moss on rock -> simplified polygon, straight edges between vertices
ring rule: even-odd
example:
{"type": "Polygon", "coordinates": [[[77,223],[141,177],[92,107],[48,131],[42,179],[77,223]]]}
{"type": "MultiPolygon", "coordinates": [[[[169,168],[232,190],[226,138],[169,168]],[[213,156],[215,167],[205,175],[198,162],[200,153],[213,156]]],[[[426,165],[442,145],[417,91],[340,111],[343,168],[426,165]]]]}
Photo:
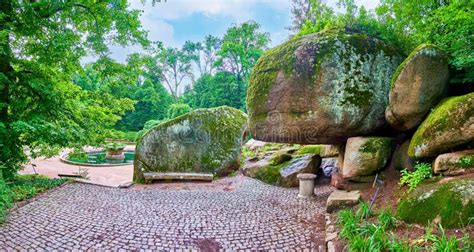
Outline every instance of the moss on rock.
{"type": "Polygon", "coordinates": [[[207,109],[198,109],[166,122],[159,124],[151,129],[141,137],[137,144],[134,167],[134,181],[142,181],[144,172],[196,172],[213,173],[221,176],[225,175],[235,168],[238,168],[238,158],[240,151],[242,134],[246,121],[246,115],[242,112],[233,108],[223,106],[223,107],[207,109]]]}
{"type": "Polygon", "coordinates": [[[444,152],[461,145],[466,144],[474,140],[473,128],[474,120],[474,93],[470,93],[462,96],[451,97],[444,100],[438,104],[422,123],[414,134],[409,147],[408,152],[409,156],[418,158],[431,157],[444,152]]]}
{"type": "Polygon", "coordinates": [[[397,208],[397,216],[408,223],[416,223],[425,225],[429,223],[437,222],[441,223],[443,227],[450,228],[462,227],[471,223],[470,218],[474,217],[474,181],[471,177],[466,179],[459,179],[444,183],[427,184],[420,186],[405,198],[402,198],[397,208]]]}
{"type": "Polygon", "coordinates": [[[388,99],[390,78],[402,59],[395,48],[373,37],[359,33],[347,33],[335,30],[321,32],[293,38],[279,46],[267,51],[256,64],[250,79],[247,96],[247,102],[249,114],[249,128],[255,138],[265,141],[287,142],[308,144],[315,143],[342,143],[350,136],[369,133],[385,124],[384,114],[388,99]],[[314,131],[312,136],[305,135],[309,130],[314,131]]]}

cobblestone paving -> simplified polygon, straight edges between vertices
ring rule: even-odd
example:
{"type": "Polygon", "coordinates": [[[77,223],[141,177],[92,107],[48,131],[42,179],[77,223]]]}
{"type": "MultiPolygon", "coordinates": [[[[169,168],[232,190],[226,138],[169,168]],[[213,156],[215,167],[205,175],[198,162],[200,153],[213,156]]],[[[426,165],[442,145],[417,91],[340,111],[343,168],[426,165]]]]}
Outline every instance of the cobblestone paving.
{"type": "Polygon", "coordinates": [[[324,203],[331,190],[329,186],[321,186],[316,189],[317,197],[313,200],[297,199],[297,189],[285,189],[267,185],[253,179],[237,176],[237,178],[226,178],[227,186],[218,187],[198,186],[177,188],[172,186],[168,188],[157,186],[134,187],[126,189],[110,188],[76,183],[66,185],[41,196],[29,203],[11,212],[7,222],[0,226],[0,250],[20,250],[24,249],[45,250],[63,250],[67,249],[86,250],[154,250],[187,249],[209,251],[225,249],[233,250],[248,249],[259,249],[268,250],[275,249],[316,250],[324,243],[324,203]]]}

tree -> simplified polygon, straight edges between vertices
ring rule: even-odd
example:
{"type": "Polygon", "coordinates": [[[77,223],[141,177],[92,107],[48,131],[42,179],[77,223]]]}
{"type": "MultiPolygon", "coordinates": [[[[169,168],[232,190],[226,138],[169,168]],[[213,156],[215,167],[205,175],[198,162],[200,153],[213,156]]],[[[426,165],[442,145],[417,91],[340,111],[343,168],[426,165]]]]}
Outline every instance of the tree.
{"type": "Polygon", "coordinates": [[[49,154],[60,147],[83,143],[93,143],[100,140],[107,125],[111,125],[116,122],[127,107],[120,104],[114,109],[103,105],[101,100],[96,100],[95,94],[86,92],[70,81],[73,73],[80,69],[80,59],[89,52],[100,54],[106,53],[108,44],[112,43],[122,45],[133,43],[148,44],[146,33],[142,31],[138,17],[140,12],[127,9],[127,1],[99,1],[93,0],[71,1],[34,1],[0,0],[0,95],[0,166],[4,166],[3,175],[9,179],[28,157],[23,150],[27,148],[31,157],[43,154],[49,154]]]}
{"type": "Polygon", "coordinates": [[[238,80],[243,80],[246,82],[251,70],[259,58],[263,53],[270,41],[268,33],[262,32],[259,31],[260,25],[252,20],[239,25],[235,25],[229,28],[224,36],[221,48],[217,54],[217,60],[215,64],[222,71],[227,71],[235,75],[238,80]]]}
{"type": "Polygon", "coordinates": [[[175,48],[165,48],[160,51],[157,56],[157,63],[161,70],[161,74],[160,77],[163,83],[165,83],[177,103],[181,91],[180,89],[183,84],[183,81],[187,78],[192,79],[192,72],[191,61],[193,57],[188,53],[183,50],[179,50],[175,48]]]}
{"type": "Polygon", "coordinates": [[[310,0],[292,0],[292,6],[291,10],[292,16],[292,26],[288,27],[288,29],[294,33],[296,33],[300,31],[300,30],[307,21],[307,20],[311,20],[310,14],[311,6],[310,0]]]}
{"type": "Polygon", "coordinates": [[[430,42],[437,45],[451,54],[450,64],[452,68],[453,75],[451,79],[451,83],[474,83],[474,77],[474,36],[471,34],[474,29],[474,2],[467,0],[437,1],[421,0],[423,1],[407,0],[383,0],[381,4],[376,10],[379,22],[393,29],[393,33],[400,37],[403,42],[402,47],[407,53],[414,49],[418,44],[430,42]]]}
{"type": "Polygon", "coordinates": [[[195,108],[208,108],[226,105],[239,109],[245,110],[245,99],[246,95],[243,81],[239,81],[234,75],[228,72],[219,72],[214,75],[205,74],[198,79],[193,89],[185,92],[183,96],[183,100],[195,108]]]}

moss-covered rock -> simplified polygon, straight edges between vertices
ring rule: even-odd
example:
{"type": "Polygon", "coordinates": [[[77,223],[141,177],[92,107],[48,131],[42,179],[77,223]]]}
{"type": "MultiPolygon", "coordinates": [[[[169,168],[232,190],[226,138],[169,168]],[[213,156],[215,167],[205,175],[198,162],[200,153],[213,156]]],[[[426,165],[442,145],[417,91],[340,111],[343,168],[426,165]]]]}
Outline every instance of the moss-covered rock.
{"type": "Polygon", "coordinates": [[[437,105],[419,127],[413,136],[407,153],[412,157],[420,158],[433,157],[444,152],[447,152],[453,148],[469,143],[474,140],[474,93],[470,93],[462,96],[452,97],[445,99],[437,105]]]}
{"type": "Polygon", "coordinates": [[[441,223],[443,227],[450,228],[466,226],[473,223],[469,219],[474,216],[474,178],[465,178],[463,179],[456,179],[448,182],[427,184],[419,186],[410,194],[401,200],[397,208],[397,216],[403,220],[409,223],[427,224],[436,222],[441,223]]]}
{"type": "Polygon", "coordinates": [[[249,113],[249,127],[254,138],[266,141],[310,144],[315,143],[342,143],[350,136],[368,134],[386,124],[384,113],[387,104],[392,74],[402,60],[396,49],[375,38],[359,33],[347,33],[336,31],[327,31],[294,38],[273,49],[269,50],[259,59],[252,73],[247,95],[247,105],[249,113]]]}
{"type": "Polygon", "coordinates": [[[438,156],[433,163],[433,172],[437,174],[448,175],[446,176],[453,175],[460,175],[468,172],[474,168],[474,150],[464,150],[466,151],[461,151],[443,154],[438,156]]]}
{"type": "Polygon", "coordinates": [[[246,124],[247,117],[242,111],[224,106],[219,108],[203,109],[198,109],[156,126],[148,131],[137,143],[134,166],[134,181],[142,181],[144,172],[192,172],[213,173],[219,176],[223,176],[238,168],[240,150],[243,130],[246,124]]]}
{"type": "Polygon", "coordinates": [[[348,139],[345,152],[342,173],[343,178],[348,179],[355,179],[364,176],[372,175],[386,166],[391,154],[391,139],[383,137],[353,137],[348,139]]]}
{"type": "Polygon", "coordinates": [[[448,85],[449,70],[448,69],[448,58],[445,53],[433,45],[427,44],[422,44],[411,53],[397,69],[392,79],[391,88],[389,95],[389,104],[385,113],[387,121],[397,130],[409,130],[414,128],[420,124],[428,113],[440,100],[446,96],[448,85]]]}

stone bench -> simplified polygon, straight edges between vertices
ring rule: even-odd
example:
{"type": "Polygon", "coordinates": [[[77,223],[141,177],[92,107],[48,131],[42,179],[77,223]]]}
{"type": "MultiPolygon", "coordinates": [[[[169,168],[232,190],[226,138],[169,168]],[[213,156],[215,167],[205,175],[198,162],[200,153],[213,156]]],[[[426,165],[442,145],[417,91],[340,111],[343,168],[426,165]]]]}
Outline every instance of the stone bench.
{"type": "Polygon", "coordinates": [[[214,176],[212,175],[214,174],[206,173],[187,173],[165,172],[148,172],[143,174],[145,182],[146,183],[151,183],[153,179],[154,180],[193,180],[208,181],[212,181],[214,176]]]}

